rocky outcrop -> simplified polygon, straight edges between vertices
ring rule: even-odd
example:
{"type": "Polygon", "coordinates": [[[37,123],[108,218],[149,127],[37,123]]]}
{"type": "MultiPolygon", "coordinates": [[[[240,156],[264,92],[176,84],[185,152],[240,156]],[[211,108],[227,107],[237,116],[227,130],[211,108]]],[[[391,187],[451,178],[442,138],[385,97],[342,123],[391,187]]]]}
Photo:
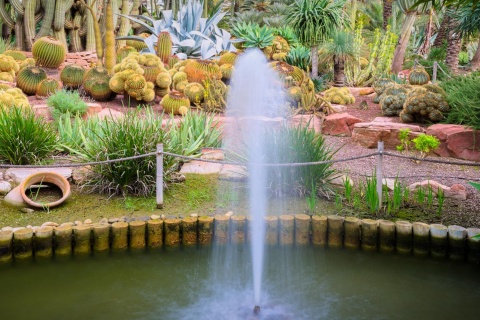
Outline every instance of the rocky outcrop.
{"type": "Polygon", "coordinates": [[[315,115],[311,114],[307,115],[296,115],[287,119],[287,124],[290,126],[298,127],[296,126],[307,127],[316,131],[314,132],[321,132],[322,130],[323,118],[321,118],[315,115]]]}
{"type": "Polygon", "coordinates": [[[394,123],[391,118],[385,117],[379,117],[370,122],[355,123],[352,132],[352,140],[364,147],[369,148],[377,148],[377,141],[384,141],[384,149],[396,149],[396,145],[400,145],[399,135],[400,129],[410,129],[410,138],[412,139],[425,131],[421,126],[398,123],[394,123]]]}
{"type": "Polygon", "coordinates": [[[467,191],[466,187],[460,184],[454,184],[450,187],[441,184],[436,181],[432,180],[425,180],[423,181],[412,184],[408,187],[411,191],[415,190],[420,187],[426,189],[430,186],[433,194],[438,195],[439,190],[442,190],[445,198],[451,198],[459,200],[466,200],[467,196],[467,191]]]}
{"type": "Polygon", "coordinates": [[[362,120],[347,113],[336,113],[325,117],[325,120],[323,126],[322,133],[327,135],[346,136],[351,136],[355,124],[363,122],[362,120]]]}
{"type": "Polygon", "coordinates": [[[475,131],[466,127],[461,125],[445,124],[435,124],[426,129],[427,134],[436,136],[441,142],[440,147],[433,152],[443,157],[450,157],[474,161],[480,161],[480,131],[475,131]]]}

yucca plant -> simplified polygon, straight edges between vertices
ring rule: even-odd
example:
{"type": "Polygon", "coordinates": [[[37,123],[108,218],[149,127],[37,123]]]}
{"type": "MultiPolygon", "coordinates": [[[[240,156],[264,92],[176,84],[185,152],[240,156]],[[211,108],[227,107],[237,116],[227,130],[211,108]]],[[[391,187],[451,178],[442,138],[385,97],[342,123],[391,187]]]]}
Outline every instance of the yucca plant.
{"type": "Polygon", "coordinates": [[[54,152],[56,146],[57,138],[54,128],[42,118],[36,117],[32,110],[20,108],[0,106],[0,160],[7,163],[17,165],[25,165],[38,163],[45,159],[54,152]]]}
{"type": "Polygon", "coordinates": [[[344,19],[342,13],[344,1],[316,0],[299,0],[294,2],[291,6],[286,19],[287,23],[294,31],[300,43],[305,46],[311,48],[312,62],[312,78],[318,78],[318,46],[324,41],[330,37],[334,30],[339,29],[344,25],[344,19]]]}

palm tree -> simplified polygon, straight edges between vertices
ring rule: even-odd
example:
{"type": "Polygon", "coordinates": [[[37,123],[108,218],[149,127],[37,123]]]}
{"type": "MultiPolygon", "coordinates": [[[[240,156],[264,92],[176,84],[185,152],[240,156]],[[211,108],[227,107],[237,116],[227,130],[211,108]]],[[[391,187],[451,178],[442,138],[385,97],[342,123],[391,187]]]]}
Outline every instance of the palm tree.
{"type": "Polygon", "coordinates": [[[353,35],[349,32],[341,30],[334,33],[332,37],[331,41],[327,42],[321,46],[320,62],[327,62],[333,61],[334,71],[334,86],[339,87],[345,86],[345,63],[348,61],[353,59],[357,53],[354,46],[354,42],[353,35]]]}
{"type": "Polygon", "coordinates": [[[398,0],[397,2],[400,8],[405,14],[405,20],[403,24],[400,36],[395,50],[391,69],[394,74],[396,74],[401,71],[406,50],[413,26],[418,15],[424,13],[430,6],[421,6],[413,7],[416,1],[417,0],[398,0]]]}
{"type": "MultiPolygon", "coordinates": [[[[476,34],[480,31],[480,6],[473,7],[473,10],[471,6],[466,6],[458,9],[458,30],[462,36],[472,36],[476,34]]],[[[480,37],[479,39],[478,46],[476,51],[471,61],[471,66],[472,70],[477,70],[480,66],[480,37]]]]}
{"type": "Polygon", "coordinates": [[[305,46],[311,48],[312,64],[312,78],[318,79],[318,46],[332,35],[334,30],[341,29],[344,23],[344,19],[342,16],[342,9],[344,4],[343,0],[338,1],[322,0],[296,0],[290,7],[287,18],[287,22],[293,29],[300,43],[305,46]]]}

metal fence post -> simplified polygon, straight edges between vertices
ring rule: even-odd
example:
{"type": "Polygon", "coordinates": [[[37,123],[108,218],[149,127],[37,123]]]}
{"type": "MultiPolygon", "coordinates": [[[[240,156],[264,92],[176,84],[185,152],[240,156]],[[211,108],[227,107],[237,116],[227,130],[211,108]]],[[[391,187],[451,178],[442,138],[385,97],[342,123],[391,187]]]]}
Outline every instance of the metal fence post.
{"type": "Polygon", "coordinates": [[[438,64],[437,61],[434,61],[433,67],[432,82],[434,84],[436,83],[437,73],[438,64]]]}
{"type": "Polygon", "coordinates": [[[376,176],[377,182],[377,191],[379,203],[379,208],[381,208],[383,204],[382,200],[383,186],[383,160],[384,142],[382,141],[378,141],[377,146],[378,155],[377,156],[376,176]]]}
{"type": "Polygon", "coordinates": [[[157,144],[156,163],[156,199],[157,209],[163,209],[163,183],[164,185],[163,178],[163,144],[157,144]]]}

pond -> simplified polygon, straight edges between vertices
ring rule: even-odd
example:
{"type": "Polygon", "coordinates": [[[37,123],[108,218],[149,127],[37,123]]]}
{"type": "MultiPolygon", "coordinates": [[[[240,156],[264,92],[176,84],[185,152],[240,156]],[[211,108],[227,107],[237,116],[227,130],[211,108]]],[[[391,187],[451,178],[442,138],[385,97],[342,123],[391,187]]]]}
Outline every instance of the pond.
{"type": "Polygon", "coordinates": [[[379,319],[477,319],[479,314],[478,305],[480,298],[480,273],[477,265],[443,260],[421,259],[408,256],[328,249],[310,246],[302,247],[270,247],[266,253],[261,310],[258,318],[253,315],[253,291],[251,277],[251,261],[249,249],[245,246],[212,247],[169,249],[146,252],[132,252],[53,261],[34,261],[5,265],[0,268],[0,308],[3,319],[84,319],[88,318],[115,319],[379,319]]]}

